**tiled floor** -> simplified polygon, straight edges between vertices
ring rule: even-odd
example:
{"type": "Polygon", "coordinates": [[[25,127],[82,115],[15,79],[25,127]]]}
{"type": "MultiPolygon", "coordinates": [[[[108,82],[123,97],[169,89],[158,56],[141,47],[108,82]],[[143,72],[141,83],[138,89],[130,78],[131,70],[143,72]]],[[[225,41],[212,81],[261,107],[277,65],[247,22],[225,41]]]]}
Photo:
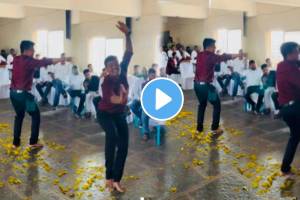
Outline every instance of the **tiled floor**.
{"type": "MultiPolygon", "coordinates": [[[[283,122],[278,120],[273,120],[268,117],[251,115],[242,111],[242,101],[223,105],[222,120],[226,133],[218,139],[210,137],[209,134],[199,135],[194,133],[195,120],[197,105],[193,92],[185,92],[185,102],[184,111],[177,119],[170,122],[163,137],[163,143],[160,147],[156,147],[153,139],[146,143],[142,142],[138,130],[130,124],[130,146],[123,183],[127,188],[127,192],[122,195],[114,193],[111,194],[103,188],[104,184],[104,151],[104,134],[101,128],[92,120],[76,120],[68,109],[63,109],[53,112],[42,108],[41,141],[46,145],[44,149],[38,152],[26,152],[26,144],[30,129],[30,119],[26,117],[23,128],[23,148],[19,151],[9,151],[8,145],[11,141],[11,129],[14,115],[8,100],[0,100],[0,154],[0,199],[17,200],[34,199],[38,200],[77,199],[120,199],[129,200],[152,199],[196,200],[247,199],[294,199],[300,196],[300,176],[291,181],[279,176],[279,166],[288,136],[288,130],[283,122]],[[8,129],[5,124],[9,125],[8,129]]],[[[295,167],[300,168],[299,153],[296,153],[295,167]]],[[[209,123],[211,115],[211,109],[209,105],[206,119],[209,123]]]]}

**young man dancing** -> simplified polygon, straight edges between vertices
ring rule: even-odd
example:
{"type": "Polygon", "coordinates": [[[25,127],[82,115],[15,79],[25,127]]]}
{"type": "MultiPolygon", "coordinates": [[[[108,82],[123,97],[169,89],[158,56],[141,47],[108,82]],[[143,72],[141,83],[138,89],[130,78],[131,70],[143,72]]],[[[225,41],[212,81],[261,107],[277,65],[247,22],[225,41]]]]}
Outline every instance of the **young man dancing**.
{"type": "Polygon", "coordinates": [[[219,55],[215,54],[216,49],[215,40],[210,38],[206,38],[203,42],[204,51],[199,53],[197,59],[195,78],[194,89],[197,97],[199,101],[198,112],[197,127],[197,131],[203,132],[203,125],[205,112],[208,100],[213,106],[213,121],[211,126],[211,130],[212,130],[214,134],[219,135],[223,133],[223,130],[219,128],[221,106],[219,97],[215,87],[212,84],[214,77],[214,73],[216,64],[229,60],[237,58],[239,56],[236,54],[227,54],[219,55]]]}
{"type": "Polygon", "coordinates": [[[55,64],[62,61],[62,59],[46,59],[38,60],[33,58],[34,52],[34,43],[31,41],[22,41],[20,45],[21,55],[14,58],[13,63],[12,80],[10,89],[10,98],[16,114],[15,118],[14,127],[14,131],[13,148],[19,147],[21,143],[20,139],[23,121],[26,111],[31,117],[32,121],[31,130],[30,147],[35,148],[40,148],[44,146],[38,143],[39,132],[40,122],[40,112],[33,95],[30,92],[32,88],[33,78],[35,70],[40,67],[55,64]]]}

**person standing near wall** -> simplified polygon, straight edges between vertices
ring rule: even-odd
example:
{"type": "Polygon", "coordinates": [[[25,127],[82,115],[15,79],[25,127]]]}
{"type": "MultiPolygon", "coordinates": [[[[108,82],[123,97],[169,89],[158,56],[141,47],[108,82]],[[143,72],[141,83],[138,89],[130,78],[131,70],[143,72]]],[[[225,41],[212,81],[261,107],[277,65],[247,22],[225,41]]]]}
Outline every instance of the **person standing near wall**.
{"type": "Polygon", "coordinates": [[[33,58],[34,52],[34,43],[31,41],[22,41],[20,45],[21,55],[14,58],[13,63],[12,80],[10,89],[10,98],[16,114],[14,125],[14,131],[13,148],[18,148],[21,144],[21,133],[23,121],[26,112],[30,115],[32,120],[31,131],[31,136],[29,144],[31,148],[40,148],[44,146],[38,143],[39,132],[40,122],[40,112],[33,95],[28,91],[31,91],[32,87],[34,73],[36,69],[45,66],[58,63],[64,60],[60,59],[46,59],[38,60],[33,58]]]}
{"type": "Polygon", "coordinates": [[[203,42],[204,51],[199,53],[197,57],[197,61],[196,68],[194,88],[196,95],[199,101],[198,111],[197,128],[197,132],[203,132],[203,125],[205,112],[208,100],[213,106],[213,121],[211,126],[211,130],[212,130],[214,134],[218,135],[223,133],[223,130],[219,128],[219,125],[221,109],[220,99],[217,92],[215,87],[212,84],[214,77],[215,68],[216,64],[229,60],[230,60],[235,58],[239,56],[235,54],[228,54],[218,55],[215,53],[216,49],[216,41],[210,38],[206,38],[203,42]]]}
{"type": "Polygon", "coordinates": [[[106,185],[110,190],[114,189],[122,193],[126,190],[121,186],[120,182],[122,178],[128,150],[129,135],[128,132],[128,126],[126,118],[126,106],[127,102],[129,85],[128,86],[127,75],[128,67],[133,53],[132,40],[131,42],[130,31],[126,25],[122,22],[118,22],[117,28],[126,35],[126,50],[123,57],[123,61],[119,64],[117,57],[113,56],[108,56],[105,60],[105,70],[106,74],[101,85],[103,97],[98,106],[99,110],[97,119],[105,132],[105,155],[106,177],[106,185]]]}
{"type": "Polygon", "coordinates": [[[293,161],[300,139],[300,81],[299,77],[300,77],[299,45],[294,42],[286,42],[281,47],[281,52],[283,56],[284,60],[278,64],[277,71],[277,82],[279,97],[279,103],[281,107],[280,113],[283,119],[290,128],[290,137],[287,145],[282,163],[281,170],[283,175],[287,175],[291,174],[291,164],[293,161]]]}

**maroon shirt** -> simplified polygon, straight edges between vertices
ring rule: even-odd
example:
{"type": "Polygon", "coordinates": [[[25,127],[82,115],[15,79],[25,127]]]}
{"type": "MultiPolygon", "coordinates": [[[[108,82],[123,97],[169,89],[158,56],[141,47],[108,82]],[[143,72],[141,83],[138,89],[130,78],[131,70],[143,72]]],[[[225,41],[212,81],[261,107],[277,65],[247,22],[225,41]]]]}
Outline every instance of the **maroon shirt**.
{"type": "Polygon", "coordinates": [[[38,60],[28,56],[22,55],[18,56],[16,56],[13,61],[12,80],[11,85],[11,89],[17,90],[21,90],[30,91],[32,86],[33,79],[34,73],[36,68],[39,68],[45,66],[45,67],[49,65],[53,64],[51,59],[46,59],[38,60]]]}
{"type": "Polygon", "coordinates": [[[227,54],[219,55],[216,54],[208,51],[203,51],[198,54],[197,59],[196,70],[195,77],[195,81],[200,82],[204,82],[209,83],[213,82],[214,77],[215,65],[224,61],[226,61],[232,59],[232,56],[227,54]]]}
{"type": "Polygon", "coordinates": [[[127,91],[129,87],[127,79],[127,70],[133,53],[131,52],[126,51],[123,56],[123,60],[120,65],[121,71],[120,75],[117,77],[113,77],[109,76],[105,77],[101,86],[102,90],[102,94],[103,96],[101,100],[98,105],[99,110],[104,111],[110,113],[121,113],[125,110],[127,102],[124,102],[124,104],[113,104],[111,101],[111,97],[114,95],[119,95],[120,93],[120,86],[122,83],[127,91]]]}
{"type": "Polygon", "coordinates": [[[279,104],[282,105],[289,103],[291,101],[300,101],[300,63],[296,61],[292,62],[293,61],[284,61],[280,63],[279,62],[277,69],[277,84],[279,95],[279,104]]]}

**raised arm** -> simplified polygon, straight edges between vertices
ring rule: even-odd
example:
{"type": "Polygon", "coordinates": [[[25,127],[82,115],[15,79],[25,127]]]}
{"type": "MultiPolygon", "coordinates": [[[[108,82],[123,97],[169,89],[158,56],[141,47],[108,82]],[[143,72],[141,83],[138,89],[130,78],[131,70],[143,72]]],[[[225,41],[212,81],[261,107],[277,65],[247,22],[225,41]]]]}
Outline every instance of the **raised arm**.
{"type": "Polygon", "coordinates": [[[125,23],[119,21],[117,25],[115,26],[123,33],[124,33],[126,40],[126,48],[121,65],[121,72],[126,74],[127,72],[128,66],[130,62],[133,52],[133,47],[131,37],[131,32],[128,27],[127,27],[125,23]]]}

